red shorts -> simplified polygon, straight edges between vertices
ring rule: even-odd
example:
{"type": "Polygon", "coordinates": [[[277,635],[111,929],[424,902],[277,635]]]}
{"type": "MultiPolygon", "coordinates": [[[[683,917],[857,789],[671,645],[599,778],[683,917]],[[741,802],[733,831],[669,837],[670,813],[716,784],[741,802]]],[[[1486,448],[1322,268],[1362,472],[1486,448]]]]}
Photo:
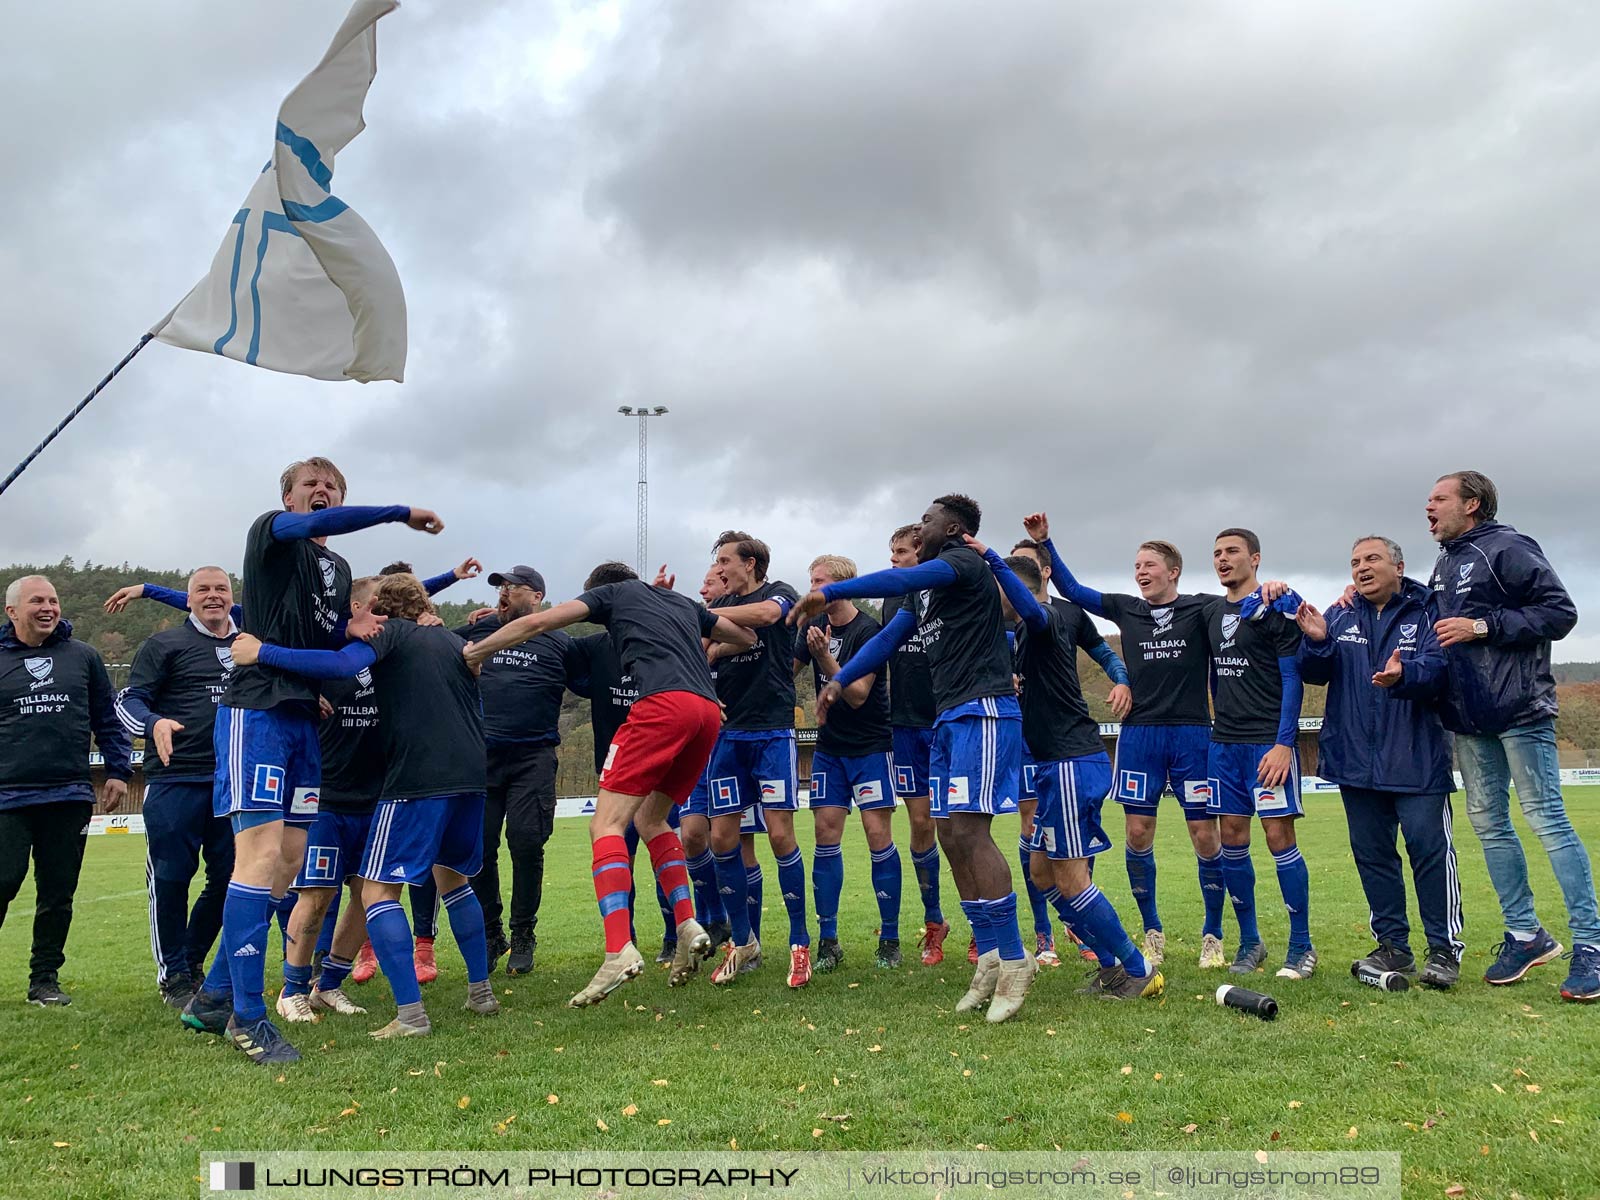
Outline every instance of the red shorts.
{"type": "Polygon", "coordinates": [[[599,781],[603,790],[624,796],[646,796],[657,791],[666,793],[676,805],[683,805],[699,780],[709,760],[720,730],[721,708],[716,702],[691,692],[673,691],[647,695],[634,703],[611,744],[599,781]]]}

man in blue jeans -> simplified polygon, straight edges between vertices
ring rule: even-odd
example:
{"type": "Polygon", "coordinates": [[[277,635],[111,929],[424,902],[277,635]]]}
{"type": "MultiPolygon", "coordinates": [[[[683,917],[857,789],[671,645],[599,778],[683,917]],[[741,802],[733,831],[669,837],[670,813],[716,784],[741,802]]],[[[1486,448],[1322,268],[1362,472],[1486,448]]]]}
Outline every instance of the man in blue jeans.
{"type": "Polygon", "coordinates": [[[1440,709],[1444,726],[1455,733],[1469,814],[1503,910],[1507,933],[1485,981],[1499,986],[1519,981],[1531,968],[1557,958],[1563,947],[1537,919],[1524,852],[1509,815],[1509,784],[1515,784],[1522,811],[1545,850],[1565,900],[1573,943],[1570,972],[1560,991],[1566,1000],[1600,1000],[1600,919],[1589,857],[1567,817],[1561,792],[1554,724],[1557,707],[1550,644],[1575,628],[1576,607],[1535,541],[1496,521],[1498,494],[1493,482],[1479,472],[1465,471],[1444,475],[1435,484],[1426,506],[1431,534],[1442,548],[1432,575],[1434,631],[1446,654],[1446,681],[1440,709]]]}

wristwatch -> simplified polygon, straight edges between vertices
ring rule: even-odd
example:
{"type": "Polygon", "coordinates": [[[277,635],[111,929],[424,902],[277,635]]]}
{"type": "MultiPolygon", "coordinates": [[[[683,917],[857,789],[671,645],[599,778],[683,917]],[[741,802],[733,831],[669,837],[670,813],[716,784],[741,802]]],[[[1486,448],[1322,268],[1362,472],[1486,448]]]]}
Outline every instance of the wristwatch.
{"type": "Polygon", "coordinates": [[[1480,618],[1473,621],[1473,632],[1476,637],[1481,638],[1487,637],[1489,633],[1489,626],[1485,619],[1480,618]]]}

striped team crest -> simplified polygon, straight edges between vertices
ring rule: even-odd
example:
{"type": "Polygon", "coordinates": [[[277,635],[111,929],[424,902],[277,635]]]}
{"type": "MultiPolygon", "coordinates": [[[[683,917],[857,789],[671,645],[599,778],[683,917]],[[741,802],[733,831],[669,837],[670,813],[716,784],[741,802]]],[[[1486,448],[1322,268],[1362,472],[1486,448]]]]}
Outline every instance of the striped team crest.
{"type": "Polygon", "coordinates": [[[1233,639],[1240,625],[1241,619],[1238,614],[1226,614],[1222,617],[1221,628],[1224,639],[1229,640],[1233,639]]]}
{"type": "Polygon", "coordinates": [[[335,589],[336,569],[335,563],[329,558],[319,558],[319,565],[326,592],[331,595],[335,589]]]}
{"type": "Polygon", "coordinates": [[[227,646],[219,646],[214,648],[214,652],[217,659],[224,671],[232,671],[235,667],[231,652],[231,648],[227,646]]]}
{"type": "Polygon", "coordinates": [[[50,678],[53,670],[53,659],[48,657],[30,657],[24,659],[24,665],[29,674],[38,682],[45,682],[50,678]]]}

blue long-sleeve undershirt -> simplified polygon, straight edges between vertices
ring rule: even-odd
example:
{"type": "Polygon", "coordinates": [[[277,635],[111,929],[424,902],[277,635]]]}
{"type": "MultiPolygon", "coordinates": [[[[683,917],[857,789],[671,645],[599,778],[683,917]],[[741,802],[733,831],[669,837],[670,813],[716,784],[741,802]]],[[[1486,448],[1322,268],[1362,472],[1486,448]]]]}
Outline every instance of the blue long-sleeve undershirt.
{"type": "Polygon", "coordinates": [[[1280,716],[1276,743],[1293,749],[1298,742],[1299,717],[1302,705],[1304,688],[1297,655],[1278,658],[1281,678],[1280,716]]]}
{"type": "Polygon", "coordinates": [[[1123,661],[1109,643],[1102,641],[1098,646],[1088,651],[1089,656],[1097,663],[1114,685],[1129,686],[1130,680],[1126,667],[1123,661]]]}
{"type": "Polygon", "coordinates": [[[1050,538],[1045,538],[1041,544],[1048,554],[1052,572],[1051,582],[1060,594],[1097,616],[1104,617],[1103,594],[1078,582],[1060,556],[1050,538]]]}
{"type": "Polygon", "coordinates": [[[1049,624],[1048,614],[1022,581],[992,547],[984,553],[984,558],[1016,613],[1031,632],[1042,632],[1049,624]]]}
{"type": "Polygon", "coordinates": [[[314,679],[332,679],[351,678],[376,663],[376,654],[367,643],[353,640],[337,651],[292,649],[269,643],[261,645],[259,659],[262,664],[314,679]]]}
{"type": "Polygon", "coordinates": [[[890,568],[825,585],[821,590],[827,600],[905,596],[917,591],[950,585],[956,581],[956,572],[950,564],[939,559],[934,559],[911,568],[890,568]]]}
{"type": "Polygon", "coordinates": [[[379,524],[410,521],[411,509],[407,506],[352,506],[343,505],[305,514],[285,512],[274,515],[271,530],[273,538],[279,541],[304,540],[338,535],[362,530],[379,524]]]}
{"type": "Polygon", "coordinates": [[[886,664],[894,651],[909,638],[916,628],[916,618],[911,609],[902,607],[885,627],[855,654],[833,679],[843,687],[868,674],[876,672],[886,664]]]}
{"type": "Polygon", "coordinates": [[[425,590],[430,597],[451,586],[458,581],[453,570],[421,581],[425,590]]]}

